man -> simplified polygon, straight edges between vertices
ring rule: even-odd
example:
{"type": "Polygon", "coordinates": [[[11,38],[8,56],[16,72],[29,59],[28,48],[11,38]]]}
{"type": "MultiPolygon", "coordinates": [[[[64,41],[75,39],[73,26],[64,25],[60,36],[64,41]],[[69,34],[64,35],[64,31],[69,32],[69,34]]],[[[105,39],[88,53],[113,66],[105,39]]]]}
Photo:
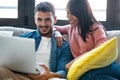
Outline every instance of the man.
{"type": "Polygon", "coordinates": [[[4,68],[0,68],[0,80],[2,79],[3,80],[10,79],[8,78],[15,80],[47,80],[53,78],[66,78],[67,72],[65,68],[65,66],[68,62],[72,60],[73,58],[71,54],[68,42],[63,41],[63,45],[61,47],[57,47],[56,45],[56,41],[54,35],[53,26],[56,22],[55,10],[53,5],[51,3],[47,2],[42,2],[38,4],[35,9],[35,23],[37,27],[37,30],[32,32],[26,33],[19,36],[24,37],[31,38],[35,39],[36,53],[36,59],[38,64],[40,63],[44,63],[39,65],[42,66],[44,70],[44,72],[40,74],[34,75],[35,74],[26,75],[15,73],[9,70],[4,68]]]}

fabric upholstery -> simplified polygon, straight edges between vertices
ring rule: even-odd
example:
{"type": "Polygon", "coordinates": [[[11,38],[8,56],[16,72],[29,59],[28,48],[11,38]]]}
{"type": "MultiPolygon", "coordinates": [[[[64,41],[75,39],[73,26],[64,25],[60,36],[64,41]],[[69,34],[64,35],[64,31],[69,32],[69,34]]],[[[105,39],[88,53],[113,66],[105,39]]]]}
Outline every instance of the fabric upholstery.
{"type": "Polygon", "coordinates": [[[118,56],[117,61],[120,65],[120,30],[114,30],[110,31],[107,31],[108,36],[110,39],[114,37],[117,37],[118,39],[118,45],[117,43],[118,49],[118,56]]]}

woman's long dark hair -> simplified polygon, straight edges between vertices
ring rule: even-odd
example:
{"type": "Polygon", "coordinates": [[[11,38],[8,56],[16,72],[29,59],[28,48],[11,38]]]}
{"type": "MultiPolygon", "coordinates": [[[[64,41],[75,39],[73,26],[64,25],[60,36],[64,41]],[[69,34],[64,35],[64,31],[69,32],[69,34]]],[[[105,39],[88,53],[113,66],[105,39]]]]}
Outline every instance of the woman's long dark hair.
{"type": "Polygon", "coordinates": [[[88,0],[69,0],[69,1],[66,8],[68,8],[70,10],[71,14],[77,17],[79,21],[79,24],[78,25],[81,31],[79,34],[81,35],[83,40],[86,42],[86,38],[88,33],[90,30],[91,24],[92,26],[94,22],[98,22],[97,21],[93,15],[91,8],[88,2],[88,0]]]}

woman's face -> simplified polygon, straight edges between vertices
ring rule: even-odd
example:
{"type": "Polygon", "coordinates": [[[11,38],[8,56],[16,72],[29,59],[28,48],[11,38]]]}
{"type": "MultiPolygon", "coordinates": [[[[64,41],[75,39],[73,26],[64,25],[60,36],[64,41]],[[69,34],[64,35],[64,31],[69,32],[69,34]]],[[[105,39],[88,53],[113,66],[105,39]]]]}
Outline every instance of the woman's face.
{"type": "Polygon", "coordinates": [[[67,9],[67,17],[72,27],[77,26],[79,21],[78,22],[78,18],[76,16],[72,15],[69,9],[67,9]]]}

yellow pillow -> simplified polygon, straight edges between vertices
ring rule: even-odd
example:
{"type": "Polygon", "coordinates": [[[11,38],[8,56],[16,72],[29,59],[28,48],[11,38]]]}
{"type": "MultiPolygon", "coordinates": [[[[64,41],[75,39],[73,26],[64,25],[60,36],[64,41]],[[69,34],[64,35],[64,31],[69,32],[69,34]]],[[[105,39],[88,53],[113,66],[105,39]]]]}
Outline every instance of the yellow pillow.
{"type": "Polygon", "coordinates": [[[68,72],[67,79],[70,80],[78,80],[78,78],[79,78],[86,72],[92,69],[94,69],[104,67],[108,65],[117,59],[118,54],[117,47],[117,37],[115,37],[111,39],[104,43],[100,46],[88,52],[79,58],[75,60],[73,64],[71,66],[68,72]]]}

